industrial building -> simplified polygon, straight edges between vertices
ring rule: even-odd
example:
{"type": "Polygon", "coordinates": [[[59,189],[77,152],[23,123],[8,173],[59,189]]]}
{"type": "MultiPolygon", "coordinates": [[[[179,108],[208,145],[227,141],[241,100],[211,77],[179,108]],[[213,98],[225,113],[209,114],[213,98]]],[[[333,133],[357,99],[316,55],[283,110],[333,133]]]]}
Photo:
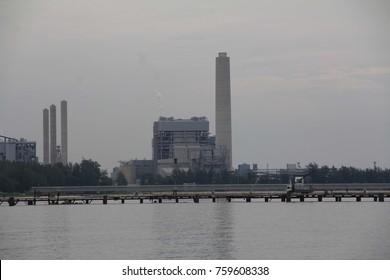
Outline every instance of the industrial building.
{"type": "Polygon", "coordinates": [[[22,138],[19,140],[12,138],[0,135],[0,160],[14,161],[19,162],[36,162],[39,160],[36,156],[36,141],[28,141],[22,138]]]}
{"type": "Polygon", "coordinates": [[[46,107],[43,111],[43,164],[53,164],[61,162],[65,165],[68,161],[68,140],[67,117],[67,101],[63,100],[61,103],[61,146],[57,146],[57,128],[56,111],[56,107],[54,104],[50,106],[50,112],[46,107]]]}
{"type": "Polygon", "coordinates": [[[163,176],[170,175],[175,168],[187,171],[194,168],[205,169],[220,169],[224,167],[226,158],[224,153],[215,148],[215,138],[209,136],[209,122],[206,117],[193,117],[189,119],[179,119],[160,117],[158,121],[154,122],[153,127],[153,138],[152,142],[153,150],[153,160],[156,165],[156,173],[163,176]]]}
{"type": "Polygon", "coordinates": [[[117,173],[112,177],[112,179],[117,178],[117,176],[118,172],[122,172],[128,183],[129,184],[140,184],[142,179],[143,175],[155,174],[155,163],[153,160],[149,160],[143,159],[144,160],[135,159],[134,160],[126,161],[121,161],[120,163],[120,167],[113,173],[117,173]]]}

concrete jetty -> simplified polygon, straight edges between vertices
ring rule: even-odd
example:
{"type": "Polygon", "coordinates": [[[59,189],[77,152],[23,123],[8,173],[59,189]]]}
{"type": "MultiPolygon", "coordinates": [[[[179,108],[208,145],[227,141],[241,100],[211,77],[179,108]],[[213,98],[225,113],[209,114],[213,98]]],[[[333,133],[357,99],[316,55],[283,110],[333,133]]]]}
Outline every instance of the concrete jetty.
{"type": "Polygon", "coordinates": [[[122,194],[62,194],[59,192],[52,194],[40,195],[36,193],[34,196],[22,196],[4,197],[0,199],[0,204],[6,202],[9,206],[13,206],[22,204],[27,205],[47,204],[49,205],[72,204],[82,204],[101,203],[105,205],[111,203],[125,204],[126,201],[131,202],[137,201],[141,204],[147,201],[153,203],[173,202],[177,203],[182,202],[192,202],[196,203],[205,202],[244,202],[248,203],[255,202],[263,202],[267,203],[276,201],[283,202],[330,202],[328,201],[339,202],[345,201],[354,202],[370,201],[377,202],[390,202],[390,190],[360,190],[356,191],[346,190],[327,190],[317,191],[319,190],[308,193],[294,193],[283,191],[176,191],[154,192],[138,192],[122,194]]]}

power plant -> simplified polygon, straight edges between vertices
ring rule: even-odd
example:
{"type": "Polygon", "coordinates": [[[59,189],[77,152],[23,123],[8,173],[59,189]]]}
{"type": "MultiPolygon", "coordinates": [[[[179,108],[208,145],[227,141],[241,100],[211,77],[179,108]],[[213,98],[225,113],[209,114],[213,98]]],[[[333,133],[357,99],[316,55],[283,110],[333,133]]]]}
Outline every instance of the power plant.
{"type": "Polygon", "coordinates": [[[153,173],[162,176],[168,176],[172,174],[173,170],[178,169],[185,171],[193,169],[218,170],[233,171],[232,158],[232,142],[231,109],[230,66],[230,59],[225,52],[220,52],[216,60],[215,95],[215,114],[216,118],[215,129],[215,137],[209,135],[209,123],[206,117],[193,117],[189,119],[176,119],[172,117],[160,117],[153,125],[153,135],[152,144],[153,156],[152,160],[138,160],[122,161],[120,167],[115,170],[117,172],[121,171],[124,175],[129,183],[136,183],[144,174],[153,173]]]}
{"type": "Polygon", "coordinates": [[[56,111],[56,107],[54,104],[50,106],[50,115],[48,110],[46,107],[43,111],[43,164],[53,164],[61,162],[65,165],[68,161],[68,143],[67,120],[67,101],[63,100],[61,103],[61,146],[57,146],[57,134],[56,111]]]}

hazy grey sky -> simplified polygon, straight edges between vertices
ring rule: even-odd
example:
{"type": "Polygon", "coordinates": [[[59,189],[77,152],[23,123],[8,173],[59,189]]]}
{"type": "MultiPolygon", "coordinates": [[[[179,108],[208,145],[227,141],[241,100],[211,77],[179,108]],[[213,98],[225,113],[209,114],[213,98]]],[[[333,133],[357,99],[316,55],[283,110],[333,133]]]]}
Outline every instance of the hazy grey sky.
{"type": "Polygon", "coordinates": [[[68,100],[69,160],[77,163],[83,158],[91,158],[101,163],[102,167],[110,170],[118,161],[136,158],[151,158],[152,123],[161,115],[188,118],[194,116],[208,116],[212,134],[215,124],[215,58],[219,52],[227,52],[231,61],[233,161],[235,167],[240,163],[258,163],[260,168],[271,167],[284,167],[286,163],[300,162],[304,165],[311,162],[339,166],[372,167],[374,160],[381,167],[390,167],[390,0],[326,0],[322,1],[302,0],[242,0],[238,1],[216,0],[155,0],[151,1],[111,0],[0,0],[0,134],[37,141],[38,155],[42,161],[42,110],[56,103],[58,127],[60,100],[68,100]]]}

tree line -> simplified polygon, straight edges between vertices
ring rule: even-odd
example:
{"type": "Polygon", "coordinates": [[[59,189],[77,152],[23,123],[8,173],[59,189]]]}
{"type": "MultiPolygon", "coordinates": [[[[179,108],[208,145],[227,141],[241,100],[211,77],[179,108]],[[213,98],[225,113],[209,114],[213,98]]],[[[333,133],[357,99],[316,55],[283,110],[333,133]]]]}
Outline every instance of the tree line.
{"type": "Polygon", "coordinates": [[[333,167],[335,166],[330,167],[326,165],[320,166],[316,163],[311,163],[307,165],[308,170],[313,173],[309,176],[310,183],[390,183],[390,169],[384,169],[377,167],[373,168],[359,169],[360,168],[342,166],[339,168],[333,167]]]}
{"type": "MultiPolygon", "coordinates": [[[[168,185],[192,183],[199,184],[287,184],[290,180],[290,176],[286,174],[266,174],[259,176],[251,172],[245,175],[241,175],[236,172],[230,172],[226,170],[219,171],[209,170],[191,170],[185,171],[178,169],[174,169],[171,176],[164,177],[152,174],[144,174],[141,179],[141,184],[146,184],[151,185],[155,184],[168,185]]],[[[320,167],[317,163],[311,163],[306,166],[308,171],[307,174],[312,173],[304,180],[309,183],[369,183],[390,183],[390,169],[383,169],[379,168],[369,169],[360,169],[353,167],[342,166],[339,168],[324,165],[320,167]]]]}
{"type": "MultiPolygon", "coordinates": [[[[26,163],[18,162],[0,161],[0,192],[24,192],[29,190],[33,186],[95,186],[112,185],[112,180],[108,176],[106,171],[101,169],[100,164],[95,161],[83,159],[80,163],[70,163],[66,165],[60,163],[53,165],[44,165],[37,163],[26,163]]],[[[140,184],[149,185],[160,184],[162,185],[189,184],[281,184],[288,183],[291,178],[285,174],[279,175],[271,175],[273,174],[258,176],[250,171],[246,176],[241,176],[236,172],[208,170],[192,170],[184,171],[176,168],[171,175],[165,177],[153,174],[146,174],[142,175],[140,184]]],[[[361,169],[343,166],[339,168],[324,165],[320,167],[317,163],[310,163],[306,167],[311,174],[304,180],[309,183],[390,183],[390,169],[373,168],[361,169]]],[[[127,181],[121,173],[117,185],[126,185],[127,181]]]]}
{"type": "Polygon", "coordinates": [[[101,170],[99,162],[84,159],[79,163],[70,163],[64,166],[61,162],[54,165],[44,165],[37,163],[30,163],[3,161],[0,161],[0,192],[23,192],[27,191],[33,186],[87,186],[108,185],[112,185],[112,181],[108,176],[106,170],[101,170]]]}

